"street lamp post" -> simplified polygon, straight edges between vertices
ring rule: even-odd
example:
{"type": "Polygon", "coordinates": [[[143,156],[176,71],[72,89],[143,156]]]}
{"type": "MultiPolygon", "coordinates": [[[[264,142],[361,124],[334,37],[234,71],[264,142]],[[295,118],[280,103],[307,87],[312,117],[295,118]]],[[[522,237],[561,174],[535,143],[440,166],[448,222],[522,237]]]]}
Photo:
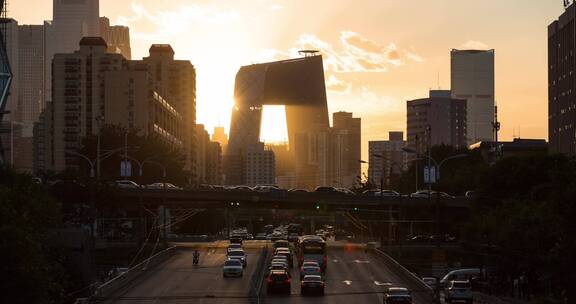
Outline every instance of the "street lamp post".
{"type": "MultiPolygon", "coordinates": [[[[468,155],[464,153],[455,155],[445,158],[439,162],[432,158],[429,150],[428,155],[421,155],[416,151],[412,149],[408,148],[401,149],[406,153],[415,154],[419,157],[424,157],[428,158],[428,163],[433,162],[436,168],[435,172],[436,176],[433,179],[430,175],[431,171],[430,169],[430,164],[428,168],[429,176],[429,186],[428,197],[431,202],[431,186],[433,180],[439,181],[441,174],[440,175],[442,165],[446,163],[447,161],[460,158],[467,157],[468,155]]],[[[436,214],[436,235],[438,236],[440,233],[440,200],[439,198],[440,194],[438,191],[437,195],[436,214]]]]}

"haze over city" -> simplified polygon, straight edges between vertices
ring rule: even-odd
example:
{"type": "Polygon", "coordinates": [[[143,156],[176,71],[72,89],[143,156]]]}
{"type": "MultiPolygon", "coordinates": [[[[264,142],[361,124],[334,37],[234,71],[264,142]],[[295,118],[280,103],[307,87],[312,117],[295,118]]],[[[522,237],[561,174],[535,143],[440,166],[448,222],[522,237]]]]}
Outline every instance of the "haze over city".
{"type": "MultiPolygon", "coordinates": [[[[495,49],[496,98],[502,123],[501,139],[510,139],[514,137],[547,138],[546,105],[546,26],[563,9],[560,1],[506,1],[493,0],[469,3],[455,0],[425,1],[284,1],[280,0],[200,1],[115,1],[103,0],[100,4],[101,15],[109,17],[112,23],[130,26],[133,58],[146,57],[150,43],[170,43],[175,50],[175,58],[190,60],[197,68],[197,120],[211,130],[220,124],[228,129],[233,101],[234,77],[240,66],[273,60],[299,57],[297,50],[311,48],[320,50],[324,58],[330,112],[351,111],[362,118],[363,156],[367,153],[366,141],[386,137],[389,130],[406,130],[406,101],[425,96],[430,88],[450,89],[450,49],[495,49]]],[[[22,24],[43,22],[51,17],[52,2],[43,0],[21,0],[10,3],[9,12],[22,24]]],[[[265,112],[262,138],[268,141],[282,141],[287,139],[282,111],[270,106],[265,112]]]]}
{"type": "Polygon", "coordinates": [[[576,0],[428,0],[0,0],[0,274],[0,303],[183,303],[232,304],[258,303],[509,304],[576,304],[576,127],[576,0]]]}

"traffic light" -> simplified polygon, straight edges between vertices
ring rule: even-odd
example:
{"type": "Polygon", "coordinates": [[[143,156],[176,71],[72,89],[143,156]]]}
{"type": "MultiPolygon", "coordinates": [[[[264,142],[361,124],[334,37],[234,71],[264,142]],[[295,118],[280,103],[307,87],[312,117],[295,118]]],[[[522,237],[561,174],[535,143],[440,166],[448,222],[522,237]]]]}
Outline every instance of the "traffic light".
{"type": "Polygon", "coordinates": [[[359,210],[357,209],[359,208],[355,207],[353,209],[355,212],[359,210]]]}
{"type": "Polygon", "coordinates": [[[316,207],[315,205],[316,210],[320,210],[320,204],[318,203],[316,203],[316,207]]]}

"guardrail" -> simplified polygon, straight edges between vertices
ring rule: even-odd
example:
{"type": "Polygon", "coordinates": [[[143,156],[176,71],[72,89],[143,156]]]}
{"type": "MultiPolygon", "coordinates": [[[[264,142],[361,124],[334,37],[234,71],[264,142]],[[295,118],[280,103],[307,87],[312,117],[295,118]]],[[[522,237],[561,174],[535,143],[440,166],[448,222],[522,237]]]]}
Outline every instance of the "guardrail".
{"type": "Polygon", "coordinates": [[[147,259],[141,262],[120,275],[104,283],[97,288],[96,289],[91,298],[106,298],[116,291],[125,286],[143,273],[151,269],[172,256],[176,251],[176,245],[159,252],[147,259]]]}
{"type": "Polygon", "coordinates": [[[411,282],[415,285],[418,286],[418,290],[423,290],[423,293],[428,293],[431,298],[436,298],[435,295],[434,290],[424,283],[420,278],[410,271],[403,266],[394,259],[384,252],[380,250],[375,248],[371,248],[372,252],[382,259],[387,262],[391,269],[395,274],[403,279],[411,282]]]}
{"type": "Polygon", "coordinates": [[[251,280],[249,296],[250,300],[250,303],[254,304],[258,304],[262,303],[260,297],[263,281],[264,276],[266,268],[266,264],[268,256],[268,245],[262,249],[261,255],[258,260],[256,268],[252,276],[251,280]]]}

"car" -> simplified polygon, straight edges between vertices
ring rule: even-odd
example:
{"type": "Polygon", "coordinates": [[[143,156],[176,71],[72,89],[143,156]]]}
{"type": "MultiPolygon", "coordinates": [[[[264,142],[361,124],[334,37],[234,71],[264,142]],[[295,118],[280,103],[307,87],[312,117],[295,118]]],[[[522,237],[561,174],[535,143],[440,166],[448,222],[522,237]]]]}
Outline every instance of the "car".
{"type": "Polygon", "coordinates": [[[247,265],[247,257],[244,251],[236,249],[229,252],[228,253],[228,258],[231,259],[236,259],[241,261],[243,265],[243,267],[246,267],[247,265]]]}
{"type": "Polygon", "coordinates": [[[276,240],[273,245],[274,249],[281,248],[290,248],[290,242],[286,240],[280,239],[278,240],[276,240]]]}
{"type": "Polygon", "coordinates": [[[182,190],[182,188],[180,187],[175,186],[174,184],[168,183],[157,182],[157,183],[150,184],[145,186],[146,189],[172,190],[182,190]]]}
{"type": "Polygon", "coordinates": [[[287,271],[283,270],[275,270],[271,271],[267,278],[266,283],[267,289],[267,293],[280,292],[287,293],[285,294],[290,294],[291,290],[291,278],[287,271]]]}
{"type": "Polygon", "coordinates": [[[338,193],[338,192],[334,187],[326,186],[320,186],[315,189],[315,192],[320,193],[338,193]]]}
{"type": "Polygon", "coordinates": [[[336,191],[343,194],[348,195],[355,195],[357,194],[349,189],[345,188],[335,188],[336,191]]]}
{"type": "Polygon", "coordinates": [[[288,192],[295,193],[308,193],[308,191],[304,189],[289,189],[288,192]]]}
{"type": "Polygon", "coordinates": [[[241,261],[237,259],[229,259],[224,262],[223,269],[223,277],[242,277],[243,275],[243,269],[244,267],[241,261]]]}
{"type": "Polygon", "coordinates": [[[301,266],[300,271],[302,271],[304,267],[320,267],[320,264],[318,262],[314,261],[304,261],[301,266]]]}
{"type": "Polygon", "coordinates": [[[393,190],[383,190],[378,192],[377,193],[376,191],[375,196],[380,197],[380,196],[385,197],[400,197],[400,193],[397,192],[393,190]]]}
{"type": "Polygon", "coordinates": [[[465,198],[475,198],[476,196],[476,191],[466,191],[465,196],[465,198]]]}
{"type": "Polygon", "coordinates": [[[227,252],[227,253],[231,253],[229,252],[235,250],[239,249],[242,249],[242,245],[237,243],[231,243],[228,245],[227,252]]]}
{"type": "Polygon", "coordinates": [[[316,293],[319,294],[324,295],[325,284],[320,275],[306,275],[301,281],[301,294],[304,295],[316,293]]]}
{"type": "Polygon", "coordinates": [[[277,251],[275,256],[282,256],[286,257],[286,258],[288,262],[290,267],[294,266],[293,265],[293,258],[291,253],[289,252],[291,251],[280,250],[282,251],[277,251]]]}
{"type": "Polygon", "coordinates": [[[440,281],[440,287],[445,288],[452,281],[469,281],[473,279],[483,277],[481,269],[477,268],[467,268],[465,269],[459,269],[451,271],[444,276],[440,281]]]}
{"type": "Polygon", "coordinates": [[[239,185],[241,186],[236,186],[230,187],[227,189],[233,191],[246,192],[251,192],[254,190],[251,187],[243,185],[239,185]]]}
{"type": "Polygon", "coordinates": [[[238,236],[231,236],[229,240],[230,244],[242,244],[243,240],[243,238],[238,236]]]}
{"type": "Polygon", "coordinates": [[[464,302],[468,304],[473,303],[473,298],[470,281],[450,281],[447,287],[444,291],[444,299],[446,303],[460,302],[464,302]]]}
{"type": "Polygon", "coordinates": [[[256,192],[266,193],[275,192],[281,192],[286,191],[281,189],[278,186],[274,185],[259,185],[252,188],[252,190],[256,192]]]}
{"type": "Polygon", "coordinates": [[[142,188],[138,184],[132,181],[128,180],[116,180],[115,182],[115,186],[119,188],[126,189],[137,189],[142,188]]]}
{"type": "Polygon", "coordinates": [[[289,274],[289,269],[286,263],[281,263],[275,262],[270,265],[268,269],[269,269],[269,274],[271,271],[278,270],[283,270],[288,272],[289,274]]]}
{"type": "Polygon", "coordinates": [[[255,237],[255,240],[266,240],[266,234],[264,233],[257,233],[255,237]]]}
{"type": "Polygon", "coordinates": [[[272,257],[271,261],[283,262],[287,264],[290,268],[291,266],[291,265],[287,257],[283,255],[276,255],[272,257]]]}
{"type": "Polygon", "coordinates": [[[436,291],[439,287],[439,279],[435,277],[422,277],[422,281],[433,290],[436,291]]]}
{"type": "Polygon", "coordinates": [[[432,193],[433,195],[434,191],[424,190],[419,190],[409,195],[410,198],[429,198],[432,193]]]}
{"type": "Polygon", "coordinates": [[[300,278],[302,279],[307,275],[321,275],[322,273],[321,268],[318,266],[308,266],[304,267],[301,267],[300,272],[300,278]]]}
{"type": "Polygon", "coordinates": [[[295,233],[290,233],[287,238],[288,241],[294,243],[298,241],[299,239],[299,235],[295,233]]]}
{"type": "Polygon", "coordinates": [[[390,287],[386,292],[384,295],[384,304],[407,304],[412,303],[412,298],[410,292],[407,288],[401,287],[390,287]]]}
{"type": "Polygon", "coordinates": [[[378,189],[369,189],[371,190],[366,190],[362,192],[362,195],[365,196],[376,196],[376,193],[378,193],[381,191],[378,189]]]}

